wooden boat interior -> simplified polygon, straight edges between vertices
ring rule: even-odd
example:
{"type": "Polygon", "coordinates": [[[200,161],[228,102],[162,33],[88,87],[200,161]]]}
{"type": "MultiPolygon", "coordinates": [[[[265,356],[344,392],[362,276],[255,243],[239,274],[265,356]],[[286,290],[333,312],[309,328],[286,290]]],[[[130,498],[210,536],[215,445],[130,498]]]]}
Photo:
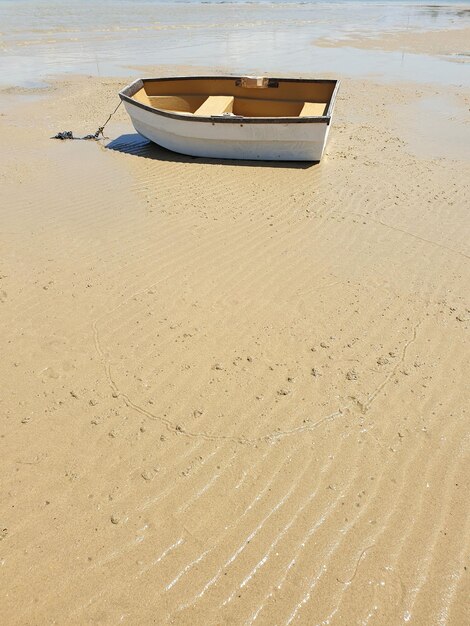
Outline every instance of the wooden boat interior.
{"type": "Polygon", "coordinates": [[[272,79],[252,77],[242,78],[215,78],[189,78],[160,80],[143,79],[135,92],[126,94],[134,100],[151,108],[172,113],[198,117],[227,116],[260,117],[319,117],[328,116],[337,81],[333,80],[304,80],[272,79]]]}

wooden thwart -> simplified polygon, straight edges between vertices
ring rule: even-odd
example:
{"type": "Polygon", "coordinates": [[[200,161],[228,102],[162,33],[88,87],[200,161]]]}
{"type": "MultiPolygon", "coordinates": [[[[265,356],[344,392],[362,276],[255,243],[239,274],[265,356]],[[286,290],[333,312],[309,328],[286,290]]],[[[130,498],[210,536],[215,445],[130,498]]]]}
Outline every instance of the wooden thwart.
{"type": "Polygon", "coordinates": [[[221,115],[228,112],[232,112],[234,100],[233,96],[216,95],[218,96],[209,96],[201,106],[195,111],[194,115],[206,117],[221,115]]]}
{"type": "Polygon", "coordinates": [[[321,116],[325,115],[325,112],[327,108],[327,103],[321,103],[305,102],[303,107],[298,117],[314,117],[321,116]]]}

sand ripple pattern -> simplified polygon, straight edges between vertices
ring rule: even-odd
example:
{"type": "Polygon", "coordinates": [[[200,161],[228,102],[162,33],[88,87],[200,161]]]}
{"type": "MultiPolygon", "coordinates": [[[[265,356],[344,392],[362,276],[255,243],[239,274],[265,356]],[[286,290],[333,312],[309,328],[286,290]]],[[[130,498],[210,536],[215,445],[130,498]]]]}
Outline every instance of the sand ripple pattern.
{"type": "Polygon", "coordinates": [[[5,533],[0,535],[0,575],[7,577],[9,594],[3,598],[8,624],[42,623],[223,624],[467,624],[470,524],[466,499],[470,466],[468,426],[468,242],[463,233],[468,185],[450,165],[415,161],[390,136],[371,124],[367,148],[340,120],[322,166],[219,163],[176,156],[125,133],[104,148],[89,144],[55,146],[30,179],[28,193],[21,191],[14,165],[8,185],[8,229],[0,283],[0,306],[9,325],[18,331],[4,353],[6,464],[16,470],[5,473],[5,533]],[[352,169],[349,149],[371,160],[368,166],[352,169]],[[56,174],[57,188],[44,189],[41,171],[56,174]],[[20,377],[28,381],[30,392],[21,394],[20,377]],[[414,175],[403,179],[404,162],[414,175]]]}

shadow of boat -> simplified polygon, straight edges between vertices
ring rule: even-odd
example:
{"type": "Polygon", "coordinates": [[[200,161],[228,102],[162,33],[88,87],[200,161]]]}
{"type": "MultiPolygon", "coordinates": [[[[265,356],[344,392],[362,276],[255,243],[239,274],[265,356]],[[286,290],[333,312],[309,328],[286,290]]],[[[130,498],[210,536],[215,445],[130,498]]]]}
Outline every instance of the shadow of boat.
{"type": "Polygon", "coordinates": [[[126,154],[163,162],[188,163],[200,163],[212,165],[222,165],[277,168],[306,169],[319,165],[319,162],[294,161],[265,161],[251,160],[217,159],[191,156],[178,153],[168,150],[154,143],[147,140],[137,133],[129,133],[120,136],[106,144],[104,148],[126,154]]]}

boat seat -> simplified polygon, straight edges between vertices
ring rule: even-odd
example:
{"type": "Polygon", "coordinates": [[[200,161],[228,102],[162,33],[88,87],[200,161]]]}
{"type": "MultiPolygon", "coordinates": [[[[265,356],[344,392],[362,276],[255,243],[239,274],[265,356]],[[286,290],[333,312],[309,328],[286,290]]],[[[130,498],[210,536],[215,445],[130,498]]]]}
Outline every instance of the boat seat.
{"type": "Polygon", "coordinates": [[[207,117],[221,115],[232,112],[234,97],[230,96],[219,95],[217,96],[209,96],[199,108],[194,113],[195,116],[202,116],[207,117]]]}
{"type": "Polygon", "coordinates": [[[321,103],[305,102],[301,111],[298,117],[311,116],[316,117],[325,115],[327,108],[327,103],[321,103]]]}

